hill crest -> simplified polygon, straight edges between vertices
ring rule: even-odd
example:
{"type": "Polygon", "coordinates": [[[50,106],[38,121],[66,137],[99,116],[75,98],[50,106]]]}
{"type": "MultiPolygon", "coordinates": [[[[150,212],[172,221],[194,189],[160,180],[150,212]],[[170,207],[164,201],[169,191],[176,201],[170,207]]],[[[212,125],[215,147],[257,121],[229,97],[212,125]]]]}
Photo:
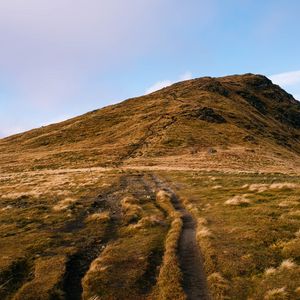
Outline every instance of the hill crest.
{"type": "Polygon", "coordinates": [[[0,169],[5,170],[24,170],[56,168],[101,167],[125,165],[140,166],[151,165],[186,166],[204,168],[234,168],[259,170],[272,166],[292,168],[293,162],[299,162],[300,144],[300,103],[289,94],[263,75],[245,74],[217,78],[205,77],[179,82],[148,95],[129,99],[117,104],[99,109],[63,122],[36,129],[0,140],[1,162],[0,169]]]}

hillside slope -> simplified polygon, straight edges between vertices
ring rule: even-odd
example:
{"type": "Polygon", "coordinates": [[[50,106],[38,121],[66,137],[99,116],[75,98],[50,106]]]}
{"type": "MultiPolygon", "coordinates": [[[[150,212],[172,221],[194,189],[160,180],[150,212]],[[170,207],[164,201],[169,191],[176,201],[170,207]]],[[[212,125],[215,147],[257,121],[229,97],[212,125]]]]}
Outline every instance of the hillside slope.
{"type": "Polygon", "coordinates": [[[63,122],[36,129],[0,140],[0,170],[28,170],[50,168],[70,168],[127,165],[164,165],[181,167],[249,169],[258,170],[268,168],[286,168],[292,172],[299,160],[300,148],[300,103],[287,93],[264,76],[249,74],[217,78],[207,77],[180,82],[149,95],[127,100],[121,103],[103,108],[63,122]]]}

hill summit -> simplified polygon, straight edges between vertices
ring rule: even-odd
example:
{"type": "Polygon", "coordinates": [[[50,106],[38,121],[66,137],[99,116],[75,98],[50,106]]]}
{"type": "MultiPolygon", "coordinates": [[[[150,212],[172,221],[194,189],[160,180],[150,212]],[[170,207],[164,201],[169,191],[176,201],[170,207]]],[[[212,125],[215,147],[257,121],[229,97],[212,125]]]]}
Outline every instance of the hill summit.
{"type": "Polygon", "coordinates": [[[300,141],[300,103],[289,94],[263,75],[245,74],[218,78],[206,77],[189,80],[177,83],[151,94],[126,100],[118,104],[99,109],[63,122],[36,129],[0,140],[1,166],[1,171],[71,168],[127,166],[146,167],[221,169],[292,171],[299,167],[300,141]]]}

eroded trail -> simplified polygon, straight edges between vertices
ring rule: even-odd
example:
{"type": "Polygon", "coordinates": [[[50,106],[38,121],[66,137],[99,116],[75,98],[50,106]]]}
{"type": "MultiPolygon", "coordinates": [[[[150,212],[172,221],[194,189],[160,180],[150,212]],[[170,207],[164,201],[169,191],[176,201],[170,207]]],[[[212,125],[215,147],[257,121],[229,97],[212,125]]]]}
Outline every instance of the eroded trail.
{"type": "Polygon", "coordinates": [[[178,256],[183,279],[182,285],[188,300],[209,300],[210,298],[208,292],[207,285],[202,256],[199,249],[196,238],[196,222],[192,216],[182,205],[179,199],[173,191],[163,182],[158,178],[153,176],[152,178],[158,187],[167,191],[172,195],[172,203],[175,209],[181,212],[183,224],[182,232],[179,240],[178,251],[178,256]]]}
{"type": "Polygon", "coordinates": [[[180,266],[183,276],[183,286],[184,290],[187,295],[188,299],[192,300],[197,299],[209,299],[208,295],[206,282],[206,278],[203,266],[203,261],[197,244],[196,237],[196,223],[192,216],[187,211],[183,210],[182,213],[183,226],[178,249],[180,266]]]}

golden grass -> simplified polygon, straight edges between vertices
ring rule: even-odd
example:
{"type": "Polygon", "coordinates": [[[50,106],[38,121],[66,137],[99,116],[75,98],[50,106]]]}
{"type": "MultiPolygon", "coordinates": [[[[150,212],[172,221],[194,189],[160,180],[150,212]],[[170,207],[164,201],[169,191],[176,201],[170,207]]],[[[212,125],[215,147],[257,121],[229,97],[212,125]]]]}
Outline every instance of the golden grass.
{"type": "Polygon", "coordinates": [[[200,213],[196,206],[188,200],[188,198],[184,197],[182,202],[187,210],[190,211],[193,216],[197,222],[196,234],[197,242],[199,246],[199,249],[203,256],[204,260],[204,264],[205,270],[207,277],[207,281],[209,289],[209,292],[213,300],[221,300],[226,299],[226,293],[228,289],[228,282],[223,277],[220,273],[216,272],[216,268],[215,263],[213,258],[216,254],[216,253],[212,246],[211,241],[213,234],[207,226],[208,222],[206,218],[200,216],[200,213]]]}
{"type": "Polygon", "coordinates": [[[110,220],[110,216],[109,212],[105,211],[106,212],[100,212],[91,214],[87,217],[86,221],[89,222],[100,222],[100,223],[104,222],[108,222],[110,220]]]}
{"type": "Polygon", "coordinates": [[[225,296],[227,291],[229,288],[229,284],[227,280],[219,273],[212,273],[207,277],[207,281],[209,286],[211,296],[213,300],[224,300],[229,298],[225,296]]]}
{"type": "MultiPolygon", "coordinates": [[[[239,174],[211,172],[169,172],[162,173],[178,188],[178,193],[184,201],[185,206],[197,220],[197,240],[204,258],[210,292],[214,299],[262,299],[276,295],[275,291],[284,288],[284,294],[290,299],[299,299],[300,273],[299,267],[300,247],[299,231],[300,225],[300,200],[299,177],[279,174],[239,174]],[[242,197],[247,192],[252,205],[224,205],[224,202],[236,196],[242,197]],[[248,188],[251,184],[267,185],[268,189],[259,192],[248,188]],[[268,188],[275,183],[277,188],[268,188]],[[282,188],[277,187],[281,183],[282,188]]],[[[102,239],[112,221],[106,208],[93,208],[94,201],[108,190],[111,185],[115,184],[124,172],[76,171],[70,172],[48,173],[41,172],[26,174],[0,175],[0,192],[1,196],[0,211],[0,285],[6,282],[7,274],[14,262],[26,258],[33,266],[32,278],[30,274],[31,268],[25,270],[24,278],[10,286],[10,299],[15,295],[34,295],[35,290],[47,299],[48,295],[60,295],[61,274],[64,270],[64,258],[74,254],[80,247],[84,247],[102,239]],[[52,257],[62,263],[58,265],[51,261],[52,257]],[[56,205],[64,206],[63,209],[53,210],[56,205]],[[64,202],[68,197],[77,201],[64,202]],[[48,265],[50,279],[47,283],[48,265]]],[[[122,299],[123,293],[129,299],[168,299],[169,293],[175,299],[183,297],[176,253],[176,249],[181,227],[180,216],[176,213],[170,200],[172,195],[165,191],[160,191],[157,195],[156,203],[145,195],[140,198],[130,196],[127,190],[116,193],[116,203],[120,203],[120,218],[116,224],[116,235],[92,266],[84,284],[86,298],[95,296],[101,299],[122,299]],[[159,253],[153,265],[152,253],[157,253],[157,248],[159,253]],[[154,275],[148,276],[148,269],[158,271],[154,275]],[[126,216],[139,215],[128,222],[126,216]],[[149,287],[146,292],[141,288],[146,283],[149,287]],[[166,218],[158,206],[168,214],[166,218]],[[144,279],[152,277],[151,284],[144,279]],[[164,246],[166,251],[163,257],[164,246]],[[153,279],[156,275],[157,282],[153,279]]],[[[131,181],[128,189],[134,189],[131,181]]]]}
{"type": "Polygon", "coordinates": [[[96,240],[101,240],[105,233],[106,227],[110,220],[106,212],[93,212],[92,206],[97,195],[111,186],[118,183],[119,175],[114,173],[106,173],[103,177],[103,173],[95,170],[93,174],[79,171],[67,172],[62,171],[50,173],[40,172],[34,173],[16,173],[8,175],[0,174],[0,193],[1,197],[0,206],[0,286],[4,284],[4,288],[0,291],[0,299],[11,299],[15,296],[19,299],[32,299],[48,299],[52,294],[59,299],[59,290],[62,290],[61,283],[65,270],[65,259],[77,252],[79,247],[86,248],[96,240]],[[91,209],[91,213],[86,212],[91,209]]]}
{"type": "Polygon", "coordinates": [[[272,267],[265,270],[265,271],[261,278],[256,278],[257,287],[256,287],[254,296],[259,299],[263,298],[264,299],[296,299],[299,295],[297,291],[298,285],[296,281],[299,275],[300,267],[291,259],[284,259],[277,268],[272,267]]]}
{"type": "Polygon", "coordinates": [[[126,161],[133,166],[157,165],[181,167],[196,167],[206,169],[255,171],[264,169],[294,172],[295,168],[299,169],[299,141],[295,138],[299,133],[299,128],[294,124],[299,112],[298,106],[291,100],[289,95],[274,85],[266,84],[264,90],[248,82],[255,80],[263,82],[259,76],[249,75],[219,78],[203,78],[179,83],[161,91],[141,97],[127,100],[121,103],[88,113],[66,121],[37,129],[0,140],[0,171],[8,171],[58,169],[87,168],[114,166],[126,161]],[[267,110],[268,114],[260,113],[257,102],[267,110]],[[222,124],[212,117],[221,115],[222,124]],[[212,116],[205,114],[205,110],[213,112],[212,116]],[[280,97],[281,101],[274,101],[274,97],[280,97]]]}
{"type": "Polygon", "coordinates": [[[93,261],[88,271],[85,275],[82,281],[83,289],[83,299],[85,300],[94,297],[98,297],[103,300],[118,299],[130,299],[137,300],[146,299],[151,291],[151,284],[156,284],[153,282],[148,282],[151,278],[144,277],[150,269],[155,274],[157,265],[150,265],[150,258],[152,254],[162,250],[163,241],[165,234],[165,228],[160,226],[148,228],[140,228],[127,230],[126,228],[120,228],[119,238],[107,246],[98,258],[93,261]],[[149,284],[149,288],[145,291],[144,290],[149,284]]]}
{"type": "Polygon", "coordinates": [[[156,200],[159,206],[166,211],[172,220],[171,226],[166,238],[165,245],[165,250],[162,263],[159,274],[157,282],[157,286],[155,291],[154,298],[160,300],[171,300],[175,299],[182,300],[187,298],[184,292],[181,284],[182,280],[182,275],[180,270],[177,252],[179,238],[182,230],[182,224],[181,214],[178,212],[176,212],[171,202],[171,194],[161,190],[157,193],[156,200]]]}
{"type": "Polygon", "coordinates": [[[285,287],[281,287],[281,288],[272,289],[267,291],[264,297],[264,300],[285,300],[289,299],[288,295],[285,289],[285,287]]]}
{"type": "Polygon", "coordinates": [[[40,300],[63,299],[62,282],[65,270],[66,256],[54,256],[52,257],[40,258],[36,260],[34,270],[34,278],[30,281],[22,286],[13,298],[13,300],[40,300]]]}
{"type": "Polygon", "coordinates": [[[120,223],[117,230],[115,239],[111,241],[91,264],[82,281],[83,289],[83,299],[97,298],[102,299],[130,299],[135,300],[150,299],[153,294],[153,289],[156,285],[156,280],[162,259],[163,247],[170,220],[166,220],[162,212],[152,201],[150,195],[145,195],[138,199],[130,194],[120,200],[120,207],[122,211],[120,223]],[[138,220],[131,217],[138,212],[138,220]]]}
{"type": "Polygon", "coordinates": [[[60,201],[55,205],[53,206],[53,210],[56,211],[62,211],[67,209],[77,201],[77,199],[73,198],[68,198],[64,199],[60,201]]]}
{"type": "Polygon", "coordinates": [[[138,200],[131,196],[130,198],[129,196],[124,198],[121,201],[121,205],[124,215],[124,221],[129,224],[134,222],[135,223],[139,221],[141,219],[142,215],[142,209],[140,205],[138,205],[138,200]]]}
{"type": "Polygon", "coordinates": [[[157,287],[155,298],[159,300],[171,300],[175,299],[182,300],[187,298],[181,286],[182,276],[180,269],[177,255],[177,251],[178,241],[181,233],[182,227],[182,222],[179,213],[173,220],[165,242],[165,251],[162,264],[160,270],[158,278],[157,287]]]}
{"type": "Polygon", "coordinates": [[[204,264],[207,275],[209,289],[212,299],[272,299],[280,296],[273,292],[284,287],[283,297],[290,299],[300,298],[296,291],[300,284],[300,271],[299,267],[300,247],[299,231],[300,225],[300,201],[299,176],[290,176],[282,174],[227,174],[216,172],[172,172],[160,172],[160,176],[164,177],[175,186],[179,186],[177,193],[184,201],[184,205],[198,220],[198,243],[204,258],[204,264]],[[244,199],[246,194],[251,205],[238,202],[238,205],[223,205],[229,199],[244,199]],[[213,189],[217,185],[223,186],[217,189],[213,189]],[[248,187],[252,185],[256,185],[251,190],[248,187]],[[264,191],[258,190],[263,187],[264,191]],[[211,180],[212,175],[215,179],[211,180]]]}
{"type": "Polygon", "coordinates": [[[173,206],[171,202],[171,194],[163,190],[159,190],[156,196],[156,201],[159,206],[170,216],[173,217],[175,213],[174,207],[173,206]]]}
{"type": "Polygon", "coordinates": [[[294,189],[298,187],[299,187],[299,185],[295,183],[283,182],[277,182],[279,183],[263,184],[256,184],[244,185],[243,188],[249,187],[249,191],[256,191],[260,193],[261,193],[270,189],[294,189]]]}
{"type": "Polygon", "coordinates": [[[226,206],[227,205],[237,206],[242,205],[246,205],[251,203],[251,200],[247,198],[249,196],[246,194],[242,195],[237,195],[229,199],[224,202],[226,206]]]}

